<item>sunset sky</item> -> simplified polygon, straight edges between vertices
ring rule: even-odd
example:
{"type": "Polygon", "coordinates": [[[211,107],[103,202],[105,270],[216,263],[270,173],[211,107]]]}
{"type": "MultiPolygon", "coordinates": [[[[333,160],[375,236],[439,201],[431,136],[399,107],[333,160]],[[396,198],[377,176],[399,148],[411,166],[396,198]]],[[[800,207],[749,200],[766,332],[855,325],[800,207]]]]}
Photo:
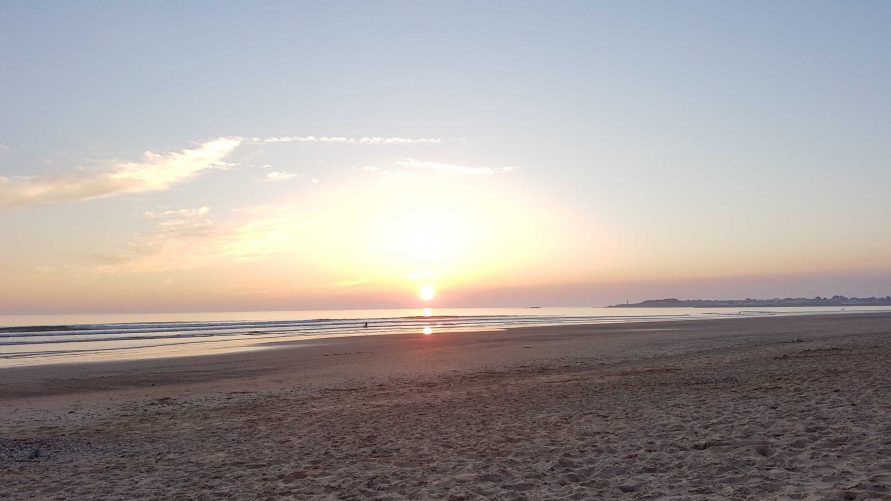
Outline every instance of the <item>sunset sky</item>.
{"type": "Polygon", "coordinates": [[[256,2],[71,2],[3,2],[0,16],[0,313],[208,311],[439,306],[593,306],[658,297],[712,298],[891,294],[891,2],[256,2]]]}

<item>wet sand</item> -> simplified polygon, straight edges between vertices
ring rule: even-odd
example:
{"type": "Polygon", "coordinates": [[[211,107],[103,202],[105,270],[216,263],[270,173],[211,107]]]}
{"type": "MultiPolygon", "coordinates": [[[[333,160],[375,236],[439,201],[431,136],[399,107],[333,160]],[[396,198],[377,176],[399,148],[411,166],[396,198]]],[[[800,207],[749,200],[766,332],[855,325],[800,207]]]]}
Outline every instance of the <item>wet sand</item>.
{"type": "Polygon", "coordinates": [[[273,349],[218,356],[0,369],[0,499],[222,499],[599,499],[891,499],[891,314],[871,314],[511,329],[500,332],[355,337],[287,343],[273,349]]]}

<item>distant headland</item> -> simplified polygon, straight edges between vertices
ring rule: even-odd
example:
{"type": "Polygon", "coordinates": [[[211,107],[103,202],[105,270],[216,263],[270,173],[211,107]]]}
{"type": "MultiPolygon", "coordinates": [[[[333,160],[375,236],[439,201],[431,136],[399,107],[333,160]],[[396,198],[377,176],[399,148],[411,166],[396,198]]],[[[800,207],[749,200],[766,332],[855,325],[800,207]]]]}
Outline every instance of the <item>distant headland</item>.
{"type": "Polygon", "coordinates": [[[830,297],[817,296],[813,298],[790,298],[754,299],[750,298],[726,300],[704,299],[681,300],[676,298],[656,299],[647,300],[636,303],[630,303],[607,306],[611,308],[648,308],[681,307],[705,308],[712,307],[803,307],[826,306],[891,306],[891,296],[879,297],[848,297],[838,295],[830,297]]]}

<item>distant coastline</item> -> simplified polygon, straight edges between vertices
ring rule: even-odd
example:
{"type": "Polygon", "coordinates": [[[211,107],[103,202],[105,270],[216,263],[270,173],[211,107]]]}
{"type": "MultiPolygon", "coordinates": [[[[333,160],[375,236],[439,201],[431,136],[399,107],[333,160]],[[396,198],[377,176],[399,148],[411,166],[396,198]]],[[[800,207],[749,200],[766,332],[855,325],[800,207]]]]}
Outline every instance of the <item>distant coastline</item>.
{"type": "Polygon", "coordinates": [[[837,306],[841,307],[850,306],[891,306],[891,296],[879,297],[848,297],[837,295],[832,297],[794,298],[789,297],[785,298],[757,299],[748,298],[744,299],[719,300],[711,299],[695,299],[685,300],[673,298],[647,300],[636,303],[630,303],[607,306],[609,308],[650,308],[683,307],[703,308],[718,307],[792,307],[837,306]]]}

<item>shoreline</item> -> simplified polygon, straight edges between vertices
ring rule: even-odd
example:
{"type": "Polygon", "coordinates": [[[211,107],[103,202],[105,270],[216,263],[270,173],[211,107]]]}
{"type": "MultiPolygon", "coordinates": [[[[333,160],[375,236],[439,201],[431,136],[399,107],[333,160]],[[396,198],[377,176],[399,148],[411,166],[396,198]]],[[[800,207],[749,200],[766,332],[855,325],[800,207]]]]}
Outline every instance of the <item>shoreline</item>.
{"type": "Polygon", "coordinates": [[[108,366],[124,370],[145,368],[156,363],[161,365],[175,361],[187,364],[206,362],[212,364],[258,351],[295,349],[305,346],[351,343],[359,340],[401,338],[431,338],[457,335],[504,334],[515,332],[547,330],[557,334],[582,330],[596,332],[602,330],[610,331],[619,330],[633,331],[645,326],[670,330],[681,329],[695,324],[731,321],[798,319],[816,319],[843,315],[847,318],[891,318],[891,312],[824,312],[813,314],[774,316],[751,316],[665,320],[638,320],[618,322],[600,322],[554,325],[537,325],[500,328],[458,329],[446,330],[429,335],[419,332],[354,334],[322,337],[310,336],[280,340],[270,339],[246,339],[232,340],[222,339],[218,341],[240,345],[218,353],[212,353],[134,358],[70,361],[55,362],[51,361],[28,365],[0,366],[0,376],[7,376],[13,373],[47,370],[53,372],[66,370],[97,369],[108,366]]]}
{"type": "MultiPolygon", "coordinates": [[[[523,326],[498,329],[458,330],[429,335],[421,333],[409,333],[354,335],[277,340],[247,340],[242,348],[218,353],[165,357],[139,358],[119,360],[93,360],[0,367],[0,378],[9,383],[60,376],[70,372],[74,375],[109,372],[149,372],[159,370],[177,370],[185,367],[247,365],[264,361],[264,354],[310,348],[320,351],[342,345],[360,344],[365,347],[371,340],[391,345],[402,339],[411,339],[413,344],[419,342],[433,344],[443,342],[446,335],[457,341],[467,337],[494,336],[490,339],[478,341],[512,341],[510,334],[530,333],[534,336],[545,336],[538,341],[557,340],[564,334],[572,336],[635,332],[684,330],[690,332],[698,330],[708,330],[736,322],[781,321],[791,320],[814,321],[831,318],[860,319],[891,319],[891,312],[846,313],[842,314],[827,313],[773,317],[754,317],[676,320],[645,320],[626,322],[539,326],[523,326]]],[[[0,402],[5,398],[4,384],[0,382],[0,402]]],[[[287,358],[287,353],[281,353],[277,359],[287,358]]],[[[310,358],[318,354],[313,349],[310,358]]]]}
{"type": "MultiPolygon", "coordinates": [[[[754,317],[586,324],[536,327],[528,326],[490,331],[460,331],[428,336],[421,334],[386,334],[277,341],[254,341],[246,350],[177,357],[44,364],[0,368],[0,402],[22,399],[47,400],[49,408],[90,395],[101,402],[104,394],[119,393],[126,398],[163,393],[172,389],[187,392],[210,391],[241,380],[267,380],[279,373],[291,374],[298,373],[306,384],[329,384],[347,378],[378,377],[400,373],[435,375],[452,370],[477,370],[481,367],[515,365],[538,355],[555,356],[568,347],[618,349],[624,344],[633,344],[653,337],[669,343],[673,340],[672,331],[684,338],[701,336],[715,340],[728,339],[757,327],[759,323],[819,327],[826,321],[847,320],[852,322],[877,320],[891,322],[891,313],[877,312],[861,314],[828,315],[824,314],[777,317],[754,317]],[[417,353],[426,358],[439,351],[452,353],[426,364],[389,363],[391,358],[399,358],[404,352],[417,353]],[[501,348],[479,356],[465,348],[478,346],[501,348]],[[365,370],[360,366],[343,368],[347,361],[353,365],[357,361],[371,366],[365,370]]],[[[0,407],[0,424],[4,414],[0,407]]],[[[790,331],[781,335],[791,337],[790,331]]]]}
{"type": "MultiPolygon", "coordinates": [[[[236,334],[217,338],[187,337],[185,342],[164,342],[165,338],[158,338],[158,344],[127,347],[102,346],[107,341],[72,341],[65,343],[52,344],[86,345],[73,351],[59,351],[57,356],[52,352],[34,357],[10,358],[4,361],[0,359],[0,371],[43,366],[77,366],[85,364],[94,364],[165,360],[179,358],[188,359],[239,354],[302,342],[323,342],[327,340],[401,335],[414,336],[427,332],[407,331],[391,333],[377,328],[371,332],[327,335],[328,334],[288,335],[271,334],[266,336],[250,337],[246,334],[236,334]]],[[[565,324],[539,324],[508,326],[453,327],[430,324],[432,335],[450,335],[458,333],[497,332],[526,328],[541,329],[557,329],[566,327],[603,325],[608,326],[624,325],[732,320],[751,318],[817,317],[837,315],[854,315],[891,314],[891,311],[883,310],[867,311],[826,311],[797,313],[783,312],[771,316],[745,315],[741,311],[738,316],[679,318],[674,319],[656,318],[651,319],[636,317],[632,320],[611,321],[593,317],[590,323],[578,319],[565,324]]],[[[428,317],[407,317],[414,319],[435,321],[442,318],[461,318],[449,316],[432,316],[428,317]]],[[[11,344],[10,348],[21,348],[28,345],[11,344]]],[[[427,323],[416,328],[426,330],[427,323]]],[[[10,327],[16,332],[24,327],[10,327]]],[[[133,338],[138,342],[145,338],[133,338]]]]}

